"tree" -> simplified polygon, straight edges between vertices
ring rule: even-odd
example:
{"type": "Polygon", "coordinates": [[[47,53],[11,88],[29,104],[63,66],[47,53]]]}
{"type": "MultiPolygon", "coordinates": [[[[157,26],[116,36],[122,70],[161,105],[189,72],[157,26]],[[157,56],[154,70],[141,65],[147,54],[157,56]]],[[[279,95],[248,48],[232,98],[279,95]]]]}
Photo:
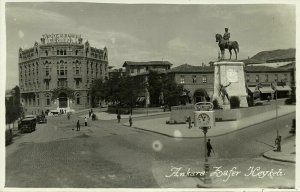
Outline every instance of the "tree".
{"type": "Polygon", "coordinates": [[[91,99],[91,103],[92,107],[95,107],[98,102],[103,100],[107,100],[108,96],[108,90],[107,83],[106,83],[101,79],[96,79],[93,83],[90,91],[91,99]]]}
{"type": "Polygon", "coordinates": [[[11,90],[12,96],[5,100],[6,114],[6,123],[9,124],[13,122],[19,118],[22,112],[22,109],[20,101],[20,90],[18,86],[16,86],[11,90]]]}
{"type": "Polygon", "coordinates": [[[170,75],[165,75],[163,79],[162,90],[164,94],[165,100],[165,104],[167,104],[170,109],[171,107],[172,106],[179,105],[180,103],[180,101],[184,92],[183,86],[176,83],[174,79],[174,76],[170,75]]]}
{"type": "Polygon", "coordinates": [[[150,101],[151,105],[158,105],[159,103],[159,98],[161,94],[162,90],[163,79],[165,79],[165,75],[164,74],[160,74],[156,71],[150,71],[148,75],[148,89],[150,96],[150,101]]]}
{"type": "Polygon", "coordinates": [[[103,81],[100,79],[95,80],[93,84],[91,90],[90,94],[91,93],[92,100],[95,104],[95,100],[105,100],[112,103],[112,104],[117,106],[118,107],[129,106],[133,108],[138,95],[143,89],[143,82],[137,80],[133,77],[129,77],[113,76],[113,77],[105,81],[103,81]]]}

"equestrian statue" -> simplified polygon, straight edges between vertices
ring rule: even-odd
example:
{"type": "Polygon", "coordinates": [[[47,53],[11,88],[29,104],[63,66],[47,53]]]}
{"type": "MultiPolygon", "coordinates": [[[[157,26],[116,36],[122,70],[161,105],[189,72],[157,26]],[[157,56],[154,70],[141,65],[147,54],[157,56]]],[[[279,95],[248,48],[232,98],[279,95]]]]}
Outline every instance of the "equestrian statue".
{"type": "Polygon", "coordinates": [[[224,55],[225,49],[228,49],[230,53],[230,61],[231,59],[232,54],[231,50],[233,49],[235,51],[236,59],[237,61],[237,52],[239,52],[239,45],[237,41],[229,41],[230,35],[229,31],[228,33],[228,28],[225,28],[225,32],[223,36],[223,38],[221,34],[217,34],[215,35],[216,39],[216,43],[217,41],[221,52],[221,59],[224,59],[224,55]]]}

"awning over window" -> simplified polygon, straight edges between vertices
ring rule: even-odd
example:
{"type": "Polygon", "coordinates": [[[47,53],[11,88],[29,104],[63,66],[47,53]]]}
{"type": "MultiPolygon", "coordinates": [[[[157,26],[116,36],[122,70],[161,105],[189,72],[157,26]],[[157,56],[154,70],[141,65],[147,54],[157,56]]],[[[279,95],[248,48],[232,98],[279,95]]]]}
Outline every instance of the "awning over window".
{"type": "Polygon", "coordinates": [[[253,94],[255,92],[256,88],[257,87],[248,87],[248,88],[253,94]]]}
{"type": "Polygon", "coordinates": [[[145,99],[145,97],[138,97],[136,102],[143,102],[145,99]]]}
{"type": "Polygon", "coordinates": [[[274,93],[274,90],[270,87],[263,87],[259,89],[261,93],[274,93]]]}
{"type": "Polygon", "coordinates": [[[276,90],[279,91],[291,91],[291,90],[290,86],[286,85],[284,86],[276,86],[276,90]]]}

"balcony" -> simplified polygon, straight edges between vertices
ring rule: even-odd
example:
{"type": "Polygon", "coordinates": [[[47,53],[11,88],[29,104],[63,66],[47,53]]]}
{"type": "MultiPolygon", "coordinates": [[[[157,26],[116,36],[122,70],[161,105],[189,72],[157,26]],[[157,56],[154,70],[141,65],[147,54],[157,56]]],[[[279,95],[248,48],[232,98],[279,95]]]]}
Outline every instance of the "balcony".
{"type": "Polygon", "coordinates": [[[57,78],[60,79],[67,79],[67,75],[58,75],[57,78]]]}
{"type": "Polygon", "coordinates": [[[73,78],[76,79],[81,79],[82,78],[82,74],[73,74],[73,78]]]}
{"type": "Polygon", "coordinates": [[[51,78],[51,76],[49,75],[45,75],[43,78],[46,80],[50,80],[51,78]]]}

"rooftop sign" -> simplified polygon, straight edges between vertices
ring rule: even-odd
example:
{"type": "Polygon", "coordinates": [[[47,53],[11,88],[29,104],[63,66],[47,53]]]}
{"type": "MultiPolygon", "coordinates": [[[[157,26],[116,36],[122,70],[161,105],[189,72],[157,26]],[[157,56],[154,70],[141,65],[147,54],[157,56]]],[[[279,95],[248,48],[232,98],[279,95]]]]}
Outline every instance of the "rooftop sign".
{"type": "Polygon", "coordinates": [[[71,33],[67,34],[55,34],[51,33],[53,34],[43,34],[42,37],[44,40],[44,42],[45,44],[50,43],[81,43],[82,37],[81,39],[81,35],[71,33]]]}

